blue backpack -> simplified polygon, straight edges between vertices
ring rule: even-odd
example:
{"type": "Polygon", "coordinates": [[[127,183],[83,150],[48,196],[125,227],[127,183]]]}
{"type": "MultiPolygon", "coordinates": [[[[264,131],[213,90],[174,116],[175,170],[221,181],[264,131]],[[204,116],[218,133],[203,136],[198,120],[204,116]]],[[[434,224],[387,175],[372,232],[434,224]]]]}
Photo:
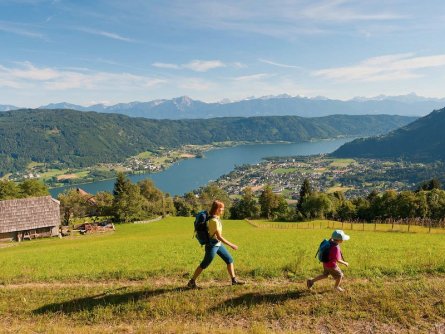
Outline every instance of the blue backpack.
{"type": "MultiPolygon", "coordinates": [[[[331,240],[324,239],[320,244],[316,254],[315,257],[317,257],[319,261],[324,263],[329,262],[329,256],[331,248],[332,247],[336,245],[336,244],[330,241],[331,240]]],[[[342,252],[340,250],[340,254],[343,261],[344,259],[342,252]]]]}
{"type": "Polygon", "coordinates": [[[204,245],[209,243],[210,242],[209,233],[208,229],[207,222],[210,218],[209,214],[207,211],[203,210],[204,211],[197,212],[199,213],[195,216],[194,227],[195,236],[201,245],[204,245]]]}
{"type": "Polygon", "coordinates": [[[321,262],[329,262],[329,255],[331,246],[331,242],[329,240],[325,239],[320,243],[320,244],[315,257],[318,257],[318,260],[321,262]]]}

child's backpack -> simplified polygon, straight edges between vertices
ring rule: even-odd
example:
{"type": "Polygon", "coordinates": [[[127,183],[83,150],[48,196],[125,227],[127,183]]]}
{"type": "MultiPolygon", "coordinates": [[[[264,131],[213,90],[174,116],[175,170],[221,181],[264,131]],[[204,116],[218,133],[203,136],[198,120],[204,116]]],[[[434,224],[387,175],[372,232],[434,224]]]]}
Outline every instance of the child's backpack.
{"type": "Polygon", "coordinates": [[[325,239],[320,243],[320,244],[315,257],[318,257],[318,260],[321,262],[329,262],[329,255],[331,246],[331,242],[329,240],[325,239]]]}
{"type": "Polygon", "coordinates": [[[199,212],[198,213],[195,217],[194,226],[195,236],[201,245],[204,245],[209,243],[210,241],[208,229],[207,222],[210,218],[210,217],[207,211],[204,210],[199,212]]]}

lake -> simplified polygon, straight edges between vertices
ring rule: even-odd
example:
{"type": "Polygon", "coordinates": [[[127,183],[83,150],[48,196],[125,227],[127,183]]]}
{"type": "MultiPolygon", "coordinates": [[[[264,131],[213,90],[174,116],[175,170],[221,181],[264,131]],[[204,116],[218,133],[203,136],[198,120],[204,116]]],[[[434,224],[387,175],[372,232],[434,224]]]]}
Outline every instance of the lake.
{"type": "MultiPolygon", "coordinates": [[[[210,181],[215,180],[233,170],[235,166],[246,164],[255,164],[261,162],[263,158],[274,156],[301,156],[332,152],[345,143],[350,141],[354,138],[344,138],[340,139],[301,143],[256,144],[242,145],[233,147],[221,148],[205,152],[204,158],[187,159],[179,161],[166,170],[156,173],[129,175],[129,179],[134,183],[147,178],[151,178],[159,189],[172,195],[181,195],[205,185],[210,181]]],[[[88,192],[94,194],[100,191],[112,191],[115,180],[105,180],[91,183],[51,189],[50,192],[53,197],[57,197],[58,194],[66,189],[79,187],[88,192]]]]}

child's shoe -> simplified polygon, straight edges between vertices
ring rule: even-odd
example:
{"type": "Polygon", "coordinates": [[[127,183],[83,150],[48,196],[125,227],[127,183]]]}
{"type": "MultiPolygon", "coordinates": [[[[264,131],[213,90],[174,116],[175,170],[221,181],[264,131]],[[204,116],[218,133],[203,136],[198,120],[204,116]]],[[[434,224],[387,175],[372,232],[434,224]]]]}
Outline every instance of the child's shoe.
{"type": "Polygon", "coordinates": [[[339,292],[344,292],[344,289],[339,286],[333,288],[335,289],[335,290],[339,292]]]}

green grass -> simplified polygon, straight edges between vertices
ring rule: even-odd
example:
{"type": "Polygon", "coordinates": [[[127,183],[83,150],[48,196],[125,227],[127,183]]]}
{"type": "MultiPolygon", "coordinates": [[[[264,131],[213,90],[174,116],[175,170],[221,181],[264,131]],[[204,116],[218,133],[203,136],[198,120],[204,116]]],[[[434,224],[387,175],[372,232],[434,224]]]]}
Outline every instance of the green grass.
{"type": "Polygon", "coordinates": [[[44,180],[48,180],[52,178],[53,177],[55,177],[69,173],[69,170],[67,169],[51,169],[41,174],[40,178],[44,180]]]}
{"type": "MultiPolygon", "coordinates": [[[[200,261],[204,251],[192,237],[192,218],[168,218],[167,219],[147,224],[117,226],[117,231],[113,233],[62,239],[48,239],[22,243],[15,246],[2,249],[0,255],[0,282],[70,281],[80,279],[93,279],[97,280],[120,279],[136,280],[151,277],[165,277],[178,278],[192,271],[200,261]]],[[[242,276],[261,279],[274,278],[287,278],[300,279],[318,272],[321,267],[313,257],[322,238],[328,237],[332,229],[342,227],[341,223],[326,222],[284,223],[259,222],[264,228],[256,228],[244,221],[225,221],[224,226],[224,235],[241,247],[238,251],[232,252],[235,257],[238,270],[242,276]]],[[[445,273],[445,258],[437,255],[445,253],[444,234],[434,233],[406,233],[378,231],[374,232],[374,224],[365,224],[366,231],[361,231],[364,225],[354,225],[354,230],[350,231],[350,224],[344,224],[343,228],[351,235],[351,239],[342,246],[345,256],[351,264],[346,273],[351,277],[375,277],[405,275],[412,276],[428,273],[445,273]]],[[[220,278],[226,276],[217,265],[206,270],[207,276],[220,278]]],[[[391,226],[378,226],[378,230],[390,230],[391,226]]],[[[395,229],[404,229],[396,225],[395,229]]]]}
{"type": "Polygon", "coordinates": [[[116,232],[59,239],[48,239],[9,244],[0,251],[0,328],[8,328],[11,332],[38,333],[48,332],[91,333],[129,333],[162,332],[269,333],[273,332],[304,333],[312,332],[375,333],[433,332],[437,328],[445,330],[445,234],[443,230],[435,230],[431,234],[424,228],[412,227],[413,232],[407,233],[403,227],[396,226],[400,231],[391,232],[391,225],[378,225],[378,231],[373,231],[374,225],[354,225],[352,230],[344,223],[343,227],[352,239],[342,244],[343,253],[350,266],[344,269],[346,294],[336,294],[331,291],[333,282],[329,280],[318,282],[311,292],[305,288],[305,279],[320,274],[321,266],[314,256],[320,241],[342,225],[338,222],[320,221],[297,223],[275,223],[264,221],[253,221],[256,227],[245,221],[224,221],[224,236],[239,246],[239,251],[232,251],[238,276],[248,282],[247,286],[229,287],[224,263],[217,258],[199,279],[202,290],[185,290],[183,286],[202,258],[203,250],[192,237],[192,218],[173,217],[147,224],[118,225],[116,232]]]}
{"type": "Polygon", "coordinates": [[[153,153],[149,151],[144,151],[146,152],[142,152],[135,156],[138,158],[143,159],[147,159],[151,157],[152,157],[153,153]]]}
{"type": "Polygon", "coordinates": [[[331,167],[341,167],[343,168],[348,166],[356,162],[354,159],[333,159],[331,163],[330,164],[331,167]]]}

